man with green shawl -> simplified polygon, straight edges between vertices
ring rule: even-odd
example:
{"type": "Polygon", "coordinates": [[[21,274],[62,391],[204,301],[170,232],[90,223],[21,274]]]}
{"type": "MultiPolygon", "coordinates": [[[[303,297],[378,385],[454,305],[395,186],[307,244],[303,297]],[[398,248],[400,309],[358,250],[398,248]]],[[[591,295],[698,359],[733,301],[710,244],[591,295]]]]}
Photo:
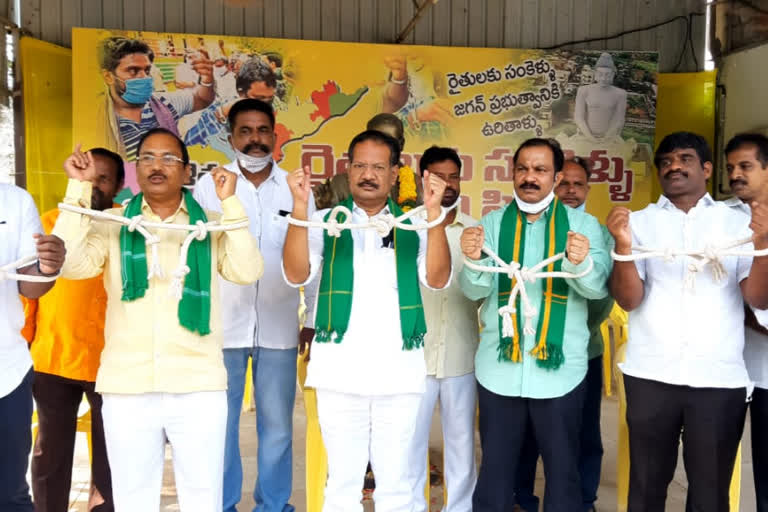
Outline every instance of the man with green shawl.
{"type": "Polygon", "coordinates": [[[478,512],[512,511],[514,503],[514,483],[528,424],[532,429],[543,459],[546,481],[544,512],[581,511],[582,502],[578,463],[582,412],[586,389],[589,338],[587,301],[606,297],[611,262],[601,227],[595,217],[566,206],[554,194],[554,188],[561,181],[564,156],[558,143],[550,139],[528,139],[518,149],[513,158],[515,199],[505,207],[483,217],[480,226],[465,229],[461,242],[464,255],[479,265],[494,266],[494,261],[482,254],[485,245],[507,263],[514,261],[527,268],[564,251],[565,257],[542,270],[584,275],[576,279],[550,278],[527,280],[523,284],[533,310],[533,318],[519,296],[510,305],[511,290],[517,283],[506,274],[480,272],[465,266],[459,276],[461,287],[469,299],[484,301],[481,311],[481,338],[475,362],[479,401],[482,460],[473,499],[473,511],[478,512]],[[504,319],[500,313],[500,308],[512,318],[504,319]],[[512,332],[501,327],[512,324],[512,332]]]}
{"type": "MultiPolygon", "coordinates": [[[[410,512],[414,505],[408,473],[409,451],[422,395],[425,389],[426,366],[422,347],[426,328],[419,282],[431,289],[444,289],[451,281],[451,257],[443,224],[425,230],[411,231],[395,227],[386,233],[386,220],[403,214],[388,195],[397,178],[400,147],[397,140],[381,132],[369,130],[354,137],[349,148],[349,179],[351,196],[341,203],[350,212],[352,224],[379,223],[383,229],[343,229],[338,238],[319,228],[289,226],[283,253],[283,268],[286,280],[292,286],[302,286],[321,274],[314,327],[316,331],[306,385],[316,388],[320,426],[328,458],[328,474],[323,511],[330,512],[359,510],[365,465],[369,460],[376,477],[375,507],[390,512],[410,512]]],[[[297,170],[287,178],[293,195],[292,218],[306,220],[310,189],[310,168],[297,170]]],[[[446,182],[425,172],[424,201],[428,222],[439,218],[446,182]]],[[[311,217],[315,222],[330,221],[330,210],[320,210],[311,217]]],[[[334,218],[340,223],[347,218],[343,211],[334,218]]],[[[414,217],[405,223],[424,222],[414,217]]]]}
{"type": "MultiPolygon", "coordinates": [[[[159,223],[191,225],[217,220],[222,224],[242,224],[234,230],[206,233],[190,243],[185,266],[179,269],[180,249],[189,232],[181,230],[146,228],[159,240],[153,250],[139,231],[117,223],[93,221],[90,216],[63,210],[53,230],[66,243],[69,253],[61,274],[69,279],[86,279],[102,273],[107,297],[104,346],[95,390],[103,395],[103,423],[112,476],[115,510],[155,510],[159,509],[166,438],[172,447],[180,510],[220,510],[222,502],[222,479],[227,408],[226,392],[227,380],[222,354],[219,286],[213,278],[218,273],[226,279],[241,284],[253,283],[263,272],[263,259],[247,226],[247,216],[235,193],[236,175],[219,167],[212,172],[222,207],[222,215],[204,211],[184,186],[190,175],[189,154],[177,135],[161,127],[148,131],[137,145],[137,178],[141,191],[124,207],[108,210],[107,213],[159,223]],[[172,280],[184,280],[177,290],[182,298],[172,296],[172,280]]],[[[64,202],[73,206],[90,207],[94,157],[77,151],[64,164],[69,180],[64,202]]]]}

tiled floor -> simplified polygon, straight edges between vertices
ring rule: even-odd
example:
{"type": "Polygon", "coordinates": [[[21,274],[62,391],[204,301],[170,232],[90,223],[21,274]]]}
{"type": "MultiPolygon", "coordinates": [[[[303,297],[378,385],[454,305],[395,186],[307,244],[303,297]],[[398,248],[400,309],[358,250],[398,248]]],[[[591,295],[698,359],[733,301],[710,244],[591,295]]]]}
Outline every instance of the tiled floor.
{"type": "MultiPolygon", "coordinates": [[[[616,510],[616,424],[618,405],[614,398],[605,398],[602,407],[602,423],[605,454],[603,464],[602,478],[597,506],[598,512],[612,512],[616,510]]],[[[245,413],[241,418],[241,448],[245,472],[244,496],[240,506],[241,512],[248,512],[253,508],[252,487],[256,473],[256,433],[254,413],[245,413]]],[[[305,511],[305,483],[304,434],[306,425],[301,394],[297,392],[297,401],[295,411],[294,448],[294,481],[292,502],[300,512],[305,511]]],[[[85,435],[78,435],[73,479],[71,512],[85,512],[88,495],[88,456],[85,435]]],[[[747,420],[743,447],[741,512],[751,512],[755,510],[751,457],[749,446],[749,420],[747,420]]],[[[687,483],[681,462],[669,490],[667,512],[683,512],[687,483]]],[[[162,512],[179,510],[175,497],[172,466],[170,462],[170,451],[167,451],[162,503],[162,512]]],[[[432,432],[431,453],[433,460],[440,460],[441,441],[439,435],[439,415],[435,415],[432,432]]],[[[442,493],[439,489],[433,489],[432,495],[438,498],[432,505],[433,510],[439,510],[442,493]]],[[[541,497],[543,489],[543,476],[540,469],[537,481],[537,492],[541,497]]],[[[373,510],[369,503],[366,509],[373,510]]]]}

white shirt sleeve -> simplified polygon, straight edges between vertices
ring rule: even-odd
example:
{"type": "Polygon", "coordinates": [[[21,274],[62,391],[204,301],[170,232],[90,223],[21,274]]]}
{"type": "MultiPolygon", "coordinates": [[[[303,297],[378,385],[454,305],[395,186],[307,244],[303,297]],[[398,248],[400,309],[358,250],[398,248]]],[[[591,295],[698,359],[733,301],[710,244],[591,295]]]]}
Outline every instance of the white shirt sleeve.
{"type": "Polygon", "coordinates": [[[19,189],[21,196],[21,215],[22,227],[19,236],[19,242],[17,245],[17,250],[16,259],[19,259],[37,254],[36,242],[32,235],[44,233],[37,208],[31,196],[26,191],[19,189]]]}
{"type": "MultiPolygon", "coordinates": [[[[319,286],[319,280],[314,279],[305,286],[304,293],[304,297],[306,309],[306,316],[304,326],[308,328],[314,328],[315,309],[317,294],[317,290],[319,286]]],[[[316,207],[314,201],[314,197],[311,193],[308,208],[308,217],[312,219],[316,211],[316,207]]]]}
{"type": "MultiPolygon", "coordinates": [[[[300,283],[294,283],[287,279],[285,273],[284,262],[281,262],[281,268],[285,282],[290,286],[296,288],[307,286],[314,281],[318,271],[322,268],[324,244],[324,230],[321,228],[309,228],[308,236],[309,248],[310,270],[309,275],[305,281],[300,283]]],[[[312,222],[322,222],[324,217],[328,210],[317,211],[309,217],[312,222]]],[[[318,282],[315,286],[319,286],[318,282]]]]}

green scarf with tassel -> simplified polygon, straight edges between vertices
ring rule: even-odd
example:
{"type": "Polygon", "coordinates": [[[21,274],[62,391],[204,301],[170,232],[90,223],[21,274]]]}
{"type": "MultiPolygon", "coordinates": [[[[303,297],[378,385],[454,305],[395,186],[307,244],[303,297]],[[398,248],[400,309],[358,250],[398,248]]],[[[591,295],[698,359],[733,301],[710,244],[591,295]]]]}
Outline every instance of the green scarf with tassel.
{"type": "MultiPolygon", "coordinates": [[[[538,338],[537,344],[531,352],[540,367],[552,370],[558,369],[564,363],[563,344],[569,286],[563,278],[547,278],[544,284],[536,334],[538,338]]],[[[527,221],[523,212],[519,211],[516,202],[512,201],[503,214],[499,235],[499,256],[504,262],[515,261],[523,265],[526,246],[525,225],[527,221]]],[[[565,251],[569,227],[566,208],[556,197],[545,212],[547,225],[545,235],[544,254],[538,259],[543,260],[565,251]]],[[[518,294],[515,306],[516,314],[512,316],[515,337],[511,338],[502,336],[502,319],[499,315],[499,332],[500,340],[498,350],[498,361],[522,362],[521,346],[522,310],[521,299],[518,294]]],[[[506,274],[499,274],[498,285],[498,304],[500,308],[508,305],[512,289],[515,284],[506,274]]],[[[546,272],[561,271],[561,259],[544,268],[546,272]]]]}
{"type": "MultiPolygon", "coordinates": [[[[324,232],[324,260],[316,311],[315,330],[315,341],[319,343],[330,342],[341,343],[347,330],[351,311],[354,273],[353,266],[354,243],[350,230],[342,230],[341,237],[335,237],[324,232]]],[[[420,239],[415,232],[395,228],[393,235],[398,289],[400,317],[403,350],[412,350],[422,347],[426,328],[420,289],[417,263],[420,239]]],[[[388,199],[389,211],[395,216],[400,216],[403,212],[392,200],[388,199]]],[[[354,206],[351,196],[340,204],[352,211],[354,206]]],[[[342,223],[345,219],[345,215],[341,214],[338,219],[342,223]]],[[[324,220],[328,220],[329,213],[324,220]]]]}
{"type": "MultiPolygon", "coordinates": [[[[202,240],[194,240],[190,245],[187,257],[187,264],[191,270],[185,277],[182,296],[178,306],[178,317],[180,325],[203,336],[210,333],[210,314],[211,300],[210,296],[211,276],[211,241],[209,236],[202,240]]],[[[130,302],[144,296],[148,286],[148,270],[146,252],[146,239],[137,231],[131,232],[124,225],[120,232],[121,267],[123,291],[122,300],[130,302]]],[[[203,209],[193,197],[191,192],[185,188],[182,193],[189,216],[189,223],[193,225],[199,220],[207,222],[207,217],[203,209]]],[[[124,217],[131,218],[140,215],[143,196],[141,192],[131,199],[124,211],[124,217]]]]}

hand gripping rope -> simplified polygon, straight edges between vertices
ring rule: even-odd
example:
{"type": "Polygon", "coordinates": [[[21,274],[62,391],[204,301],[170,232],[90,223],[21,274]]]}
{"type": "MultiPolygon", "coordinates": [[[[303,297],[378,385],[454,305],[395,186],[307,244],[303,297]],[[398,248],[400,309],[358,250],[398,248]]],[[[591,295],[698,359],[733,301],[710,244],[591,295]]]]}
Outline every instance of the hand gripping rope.
{"type": "Polygon", "coordinates": [[[189,232],[181,247],[178,265],[173,272],[173,280],[170,287],[170,295],[180,300],[182,296],[184,278],[191,271],[187,264],[187,255],[190,244],[195,240],[204,240],[209,232],[223,232],[248,227],[249,221],[223,225],[217,222],[206,222],[198,221],[195,225],[162,223],[151,222],[139,215],[129,218],[100,211],[59,203],[59,209],[88,216],[98,221],[113,222],[127,226],[129,232],[138,231],[150,246],[152,255],[152,265],[149,269],[148,279],[155,277],[162,279],[164,274],[160,265],[158,254],[159,237],[151,233],[147,228],[158,229],[165,229],[189,232]]]}
{"type": "Polygon", "coordinates": [[[535,335],[536,331],[533,325],[533,320],[538,312],[531,304],[525,288],[525,282],[531,283],[538,279],[554,278],[577,279],[585,276],[591,272],[594,266],[592,258],[588,256],[588,265],[585,270],[577,274],[560,271],[540,271],[548,266],[565,257],[565,253],[560,253],[538,263],[530,268],[524,267],[515,261],[508,263],[504,262],[494,251],[485,245],[482,249],[498,266],[488,266],[480,265],[465,257],[464,265],[476,271],[502,274],[506,274],[514,284],[507,305],[499,308],[498,312],[502,319],[502,337],[513,337],[515,333],[511,316],[516,313],[515,301],[519,293],[525,320],[523,333],[527,335],[535,335]]]}
{"type": "Polygon", "coordinates": [[[710,263],[713,277],[716,283],[727,277],[727,272],[722,262],[722,258],[746,256],[757,257],[768,255],[768,249],[758,250],[736,250],[737,247],[753,242],[751,237],[718,246],[708,245],[698,250],[660,249],[638,246],[632,246],[633,255],[621,255],[612,250],[611,255],[614,260],[624,262],[635,261],[653,258],[662,258],[669,263],[678,257],[689,257],[693,260],[687,264],[687,273],[684,285],[687,290],[694,290],[696,275],[710,263]]]}
{"type": "Polygon", "coordinates": [[[38,261],[37,255],[33,255],[22,258],[16,261],[0,267],[0,282],[8,280],[43,283],[54,281],[58,278],[60,272],[49,276],[20,274],[16,272],[17,269],[38,261]]]}

